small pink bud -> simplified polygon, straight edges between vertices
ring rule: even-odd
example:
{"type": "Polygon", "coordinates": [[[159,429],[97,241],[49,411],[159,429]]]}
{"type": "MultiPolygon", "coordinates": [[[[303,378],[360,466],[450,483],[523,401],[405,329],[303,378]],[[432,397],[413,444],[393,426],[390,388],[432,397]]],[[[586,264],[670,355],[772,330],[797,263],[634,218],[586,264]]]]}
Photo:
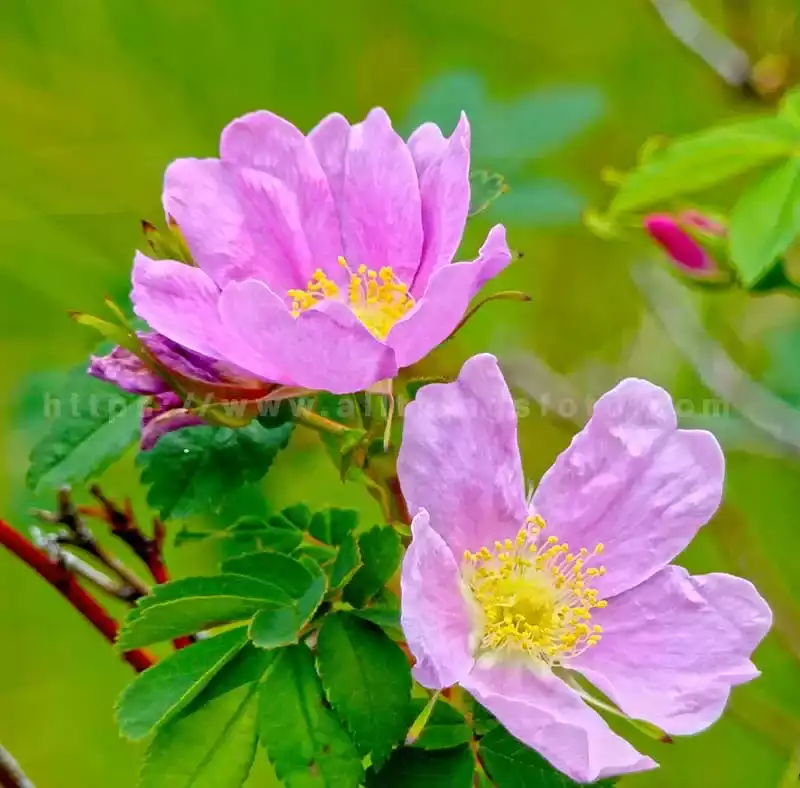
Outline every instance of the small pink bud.
{"type": "Polygon", "coordinates": [[[644,219],[644,226],[649,235],[664,249],[670,258],[686,275],[694,277],[714,276],[721,272],[721,268],[717,261],[708,251],[707,246],[718,246],[726,231],[723,225],[695,211],[686,211],[676,216],[665,214],[651,214],[644,219]]]}

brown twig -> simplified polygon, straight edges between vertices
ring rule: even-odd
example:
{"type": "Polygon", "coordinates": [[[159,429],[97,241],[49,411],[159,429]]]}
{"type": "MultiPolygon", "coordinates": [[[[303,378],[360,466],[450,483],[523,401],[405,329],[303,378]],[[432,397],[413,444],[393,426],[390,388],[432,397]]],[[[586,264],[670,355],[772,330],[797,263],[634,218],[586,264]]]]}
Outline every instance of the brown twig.
{"type": "Polygon", "coordinates": [[[26,776],[19,765],[7,750],[0,746],[0,785],[4,788],[34,788],[33,783],[26,776]]]}
{"type": "MultiPolygon", "coordinates": [[[[169,577],[163,555],[163,549],[166,533],[165,523],[156,517],[153,521],[153,537],[146,536],[137,523],[130,500],[128,498],[121,508],[103,493],[97,484],[90,486],[90,494],[100,503],[100,508],[82,507],[78,509],[79,513],[96,517],[106,522],[115,536],[125,542],[128,546],[147,567],[156,584],[168,583],[169,577]]],[[[173,641],[175,648],[179,649],[187,646],[196,641],[193,636],[182,636],[173,641]]]]}
{"type": "MultiPolygon", "coordinates": [[[[117,621],[80,585],[76,577],[60,562],[49,557],[46,552],[38,548],[5,521],[0,520],[0,544],[23,561],[59,592],[69,603],[111,643],[115,643],[119,628],[117,621]]],[[[141,672],[155,664],[155,658],[144,650],[137,649],[125,652],[122,656],[137,672],[141,672]]]]}

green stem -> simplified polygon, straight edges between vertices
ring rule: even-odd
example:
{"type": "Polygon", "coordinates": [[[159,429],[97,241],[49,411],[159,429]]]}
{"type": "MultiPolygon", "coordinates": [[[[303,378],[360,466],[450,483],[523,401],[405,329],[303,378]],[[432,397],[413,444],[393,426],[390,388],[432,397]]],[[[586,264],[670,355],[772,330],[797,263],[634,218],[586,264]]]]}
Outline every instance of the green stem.
{"type": "Polygon", "coordinates": [[[342,436],[349,432],[351,428],[327,418],[306,408],[299,408],[295,416],[296,422],[316,431],[322,433],[338,436],[342,436]]]}

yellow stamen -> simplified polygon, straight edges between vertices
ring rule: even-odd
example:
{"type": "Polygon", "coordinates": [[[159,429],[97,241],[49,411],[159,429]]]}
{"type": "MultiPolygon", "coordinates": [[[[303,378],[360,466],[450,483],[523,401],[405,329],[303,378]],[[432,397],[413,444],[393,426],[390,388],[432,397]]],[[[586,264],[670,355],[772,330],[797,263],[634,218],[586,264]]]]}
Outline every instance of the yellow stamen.
{"type": "Polygon", "coordinates": [[[492,653],[506,656],[523,655],[548,666],[563,664],[602,640],[602,626],[591,623],[592,610],[606,607],[606,600],[597,600],[598,590],[586,586],[586,582],[604,573],[604,568],[584,568],[604,547],[599,544],[592,553],[584,547],[574,554],[554,536],[540,540],[539,535],[546,525],[539,516],[528,518],[514,539],[494,542],[494,552],[484,546],[478,552],[465,551],[462,573],[467,587],[479,610],[478,656],[492,653]]]}
{"type": "Polygon", "coordinates": [[[339,300],[346,303],[368,330],[380,339],[385,339],[394,324],[415,306],[415,300],[408,292],[407,286],[398,279],[390,267],[383,267],[377,272],[361,264],[353,273],[344,257],[338,257],[338,263],[350,276],[345,292],[320,269],[316,270],[305,290],[293,289],[286,293],[291,300],[291,313],[295,318],[324,299],[339,300]]]}

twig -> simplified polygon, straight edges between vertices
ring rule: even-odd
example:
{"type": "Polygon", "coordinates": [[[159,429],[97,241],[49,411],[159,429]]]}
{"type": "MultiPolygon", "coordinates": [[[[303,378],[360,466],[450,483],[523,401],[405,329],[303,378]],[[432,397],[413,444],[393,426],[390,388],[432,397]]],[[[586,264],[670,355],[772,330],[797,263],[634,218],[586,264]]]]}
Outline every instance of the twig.
{"type": "Polygon", "coordinates": [[[148,586],[115,555],[98,543],[90,529],[86,525],[81,516],[82,512],[77,509],[72,501],[69,489],[65,488],[59,491],[57,512],[53,513],[37,510],[34,514],[45,523],[65,525],[67,532],[61,540],[93,556],[128,585],[134,588],[137,593],[137,598],[149,594],[150,590],[148,586]]]}
{"type": "Polygon", "coordinates": [[[651,0],[652,4],[661,17],[666,26],[677,39],[698,56],[709,66],[729,85],[736,88],[747,88],[751,86],[753,68],[748,55],[699,15],[688,0],[651,0]]]}
{"type": "Polygon", "coordinates": [[[25,775],[19,765],[7,750],[0,746],[0,785],[4,788],[35,788],[33,784],[25,775]]]}
{"type": "Polygon", "coordinates": [[[729,403],[750,423],[795,455],[800,453],[800,412],[760,385],[735,363],[720,345],[709,337],[685,289],[669,274],[654,265],[639,265],[633,271],[633,279],[674,344],[689,361],[705,385],[725,402],[729,403]]]}
{"type": "MultiPolygon", "coordinates": [[[[4,521],[0,519],[0,544],[11,552],[33,569],[52,586],[90,623],[111,643],[115,643],[119,628],[118,623],[107,612],[79,583],[75,576],[61,563],[52,559],[43,551],[34,545],[15,529],[4,521]]],[[[156,659],[145,651],[139,649],[126,652],[121,656],[138,672],[142,672],[154,664],[156,659]]]]}
{"type": "Polygon", "coordinates": [[[51,559],[60,563],[71,572],[81,577],[106,593],[128,603],[136,601],[141,595],[132,587],[121,581],[116,581],[75,554],[68,552],[60,542],[58,534],[46,534],[37,528],[31,528],[31,538],[34,544],[47,552],[51,559]]]}

